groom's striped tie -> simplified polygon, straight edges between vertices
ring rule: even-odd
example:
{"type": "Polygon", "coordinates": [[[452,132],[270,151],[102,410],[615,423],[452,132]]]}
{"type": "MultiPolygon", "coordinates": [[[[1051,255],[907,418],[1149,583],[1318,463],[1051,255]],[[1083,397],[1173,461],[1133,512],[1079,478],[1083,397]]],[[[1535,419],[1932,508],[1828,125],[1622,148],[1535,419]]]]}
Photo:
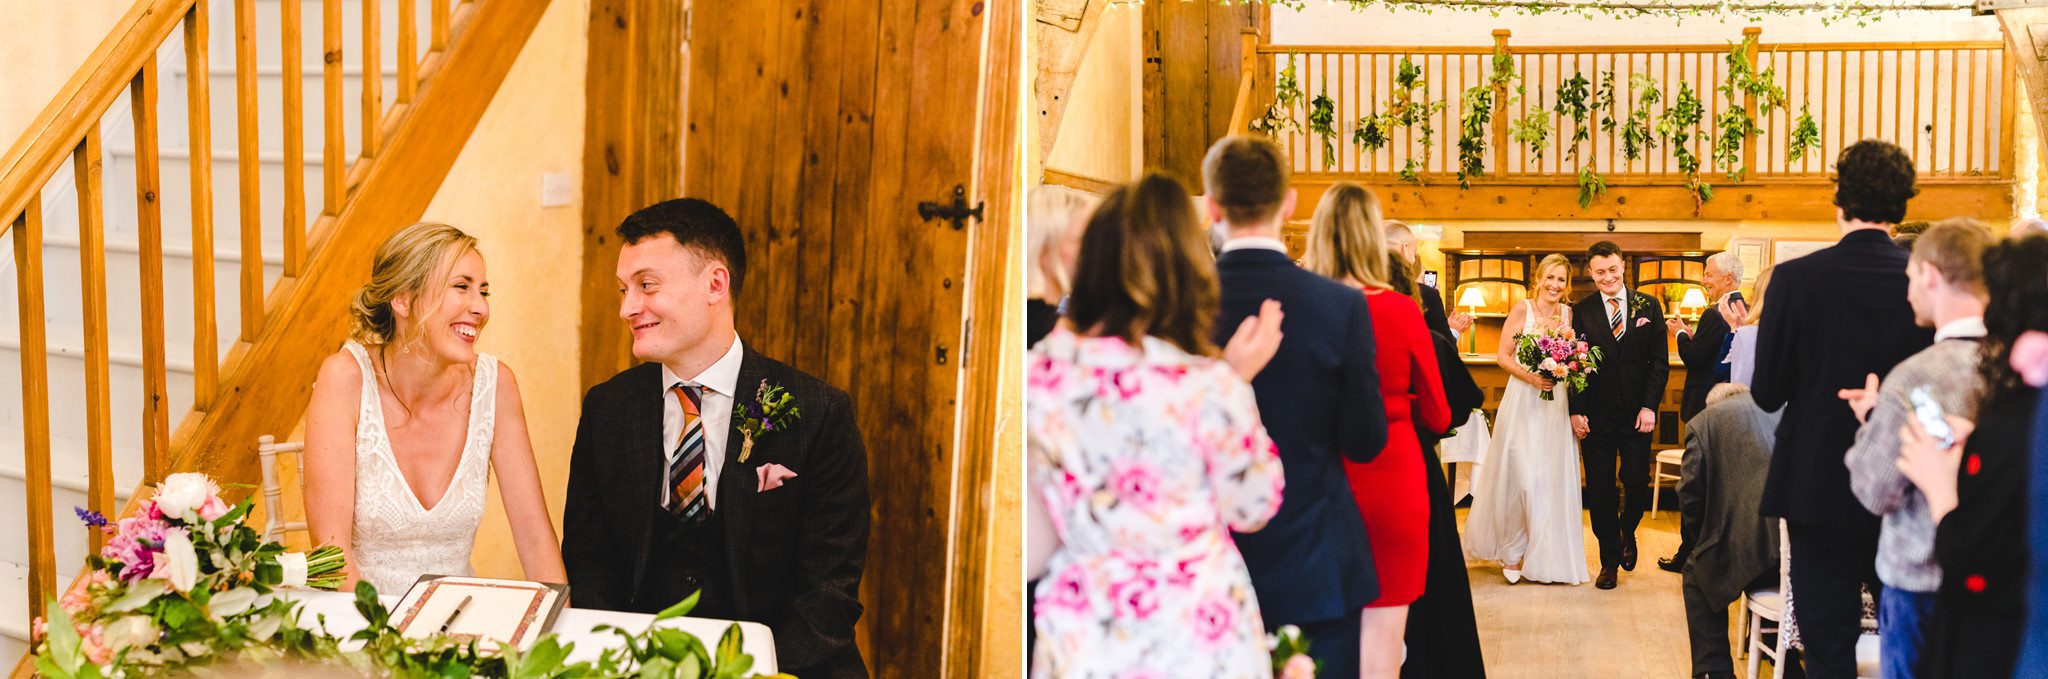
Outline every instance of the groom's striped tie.
{"type": "Polygon", "coordinates": [[[701,417],[701,386],[679,383],[671,388],[678,396],[683,408],[684,420],[683,433],[676,455],[670,459],[665,477],[666,497],[663,509],[689,523],[704,515],[708,502],[703,485],[705,445],[701,417]]]}
{"type": "Polygon", "coordinates": [[[1624,315],[1621,309],[1621,301],[1616,298],[1606,298],[1609,308],[1609,316],[1612,335],[1619,340],[1625,332],[1624,323],[1624,315]]]}

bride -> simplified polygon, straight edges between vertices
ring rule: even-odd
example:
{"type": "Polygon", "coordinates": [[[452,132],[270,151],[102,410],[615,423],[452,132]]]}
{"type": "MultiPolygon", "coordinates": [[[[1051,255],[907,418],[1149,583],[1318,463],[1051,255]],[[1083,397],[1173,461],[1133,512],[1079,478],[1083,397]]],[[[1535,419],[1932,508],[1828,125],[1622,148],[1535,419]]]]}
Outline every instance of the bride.
{"type": "Polygon", "coordinates": [[[468,575],[473,542],[494,471],[525,577],[548,582],[567,582],[528,436],[516,380],[510,368],[474,347],[490,316],[484,266],[474,238],[448,225],[423,223],[400,230],[377,249],[370,279],[350,305],[355,327],[351,340],[322,363],[306,419],[305,504],[313,542],[341,547],[347,554],[348,588],[365,579],[386,595],[400,595],[424,574],[468,575]]]}
{"type": "Polygon", "coordinates": [[[1537,281],[1528,299],[1512,308],[1500,335],[1497,363],[1512,376],[1501,401],[1490,445],[1466,524],[1465,547],[1471,558],[1501,562],[1506,579],[1512,584],[1524,577],[1534,581],[1573,584],[1588,580],[1582,524],[1578,445],[1570,428],[1567,390],[1550,378],[1534,374],[1515,361],[1515,335],[1527,331],[1571,328],[1570,309],[1562,300],[1571,278],[1570,264],[1564,256],[1552,253],[1537,265],[1537,281]],[[1541,400],[1539,390],[1553,392],[1554,400],[1541,400]]]}

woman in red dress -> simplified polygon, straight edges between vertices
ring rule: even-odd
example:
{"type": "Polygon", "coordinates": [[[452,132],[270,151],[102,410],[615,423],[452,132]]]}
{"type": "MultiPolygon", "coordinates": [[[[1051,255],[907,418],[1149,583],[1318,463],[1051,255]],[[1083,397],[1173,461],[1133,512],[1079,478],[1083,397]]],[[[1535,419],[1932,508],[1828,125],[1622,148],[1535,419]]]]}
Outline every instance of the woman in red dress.
{"type": "Polygon", "coordinates": [[[1450,416],[1431,338],[1418,299],[1394,291],[1390,285],[1391,267],[1377,199],[1360,185],[1339,182],[1324,194],[1312,221],[1304,264],[1312,271],[1362,290],[1371,311],[1379,384],[1387,412],[1388,440],[1380,454],[1369,463],[1345,462],[1345,470],[1366,527],[1379,580],[1380,597],[1368,604],[1361,621],[1361,676],[1395,678],[1400,670],[1407,607],[1423,593],[1427,565],[1429,508],[1424,464],[1415,423],[1440,433],[1449,427],[1450,416]]]}

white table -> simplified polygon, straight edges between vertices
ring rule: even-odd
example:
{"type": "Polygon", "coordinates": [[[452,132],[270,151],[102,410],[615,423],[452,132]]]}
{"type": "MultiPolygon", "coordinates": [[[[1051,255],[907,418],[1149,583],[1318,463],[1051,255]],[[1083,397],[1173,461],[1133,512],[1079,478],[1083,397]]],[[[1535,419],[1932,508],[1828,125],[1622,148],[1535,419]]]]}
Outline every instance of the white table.
{"type": "MultiPolygon", "coordinates": [[[[575,646],[566,662],[594,661],[602,651],[619,645],[622,639],[615,633],[594,631],[597,626],[607,624],[632,632],[644,631],[654,620],[652,615],[592,609],[564,608],[551,630],[563,643],[574,642],[575,646]]],[[[698,637],[709,650],[715,650],[718,641],[730,625],[739,624],[742,635],[742,650],[753,657],[752,673],[772,674],[778,671],[771,631],[761,623],[682,617],[660,621],[662,627],[679,629],[698,637]]],[[[309,590],[280,590],[280,597],[302,602],[301,623],[311,627],[319,624],[319,616],[325,615],[325,633],[344,638],[367,626],[355,608],[352,594],[309,590]]],[[[399,596],[383,596],[382,600],[387,608],[396,605],[399,596]]]]}

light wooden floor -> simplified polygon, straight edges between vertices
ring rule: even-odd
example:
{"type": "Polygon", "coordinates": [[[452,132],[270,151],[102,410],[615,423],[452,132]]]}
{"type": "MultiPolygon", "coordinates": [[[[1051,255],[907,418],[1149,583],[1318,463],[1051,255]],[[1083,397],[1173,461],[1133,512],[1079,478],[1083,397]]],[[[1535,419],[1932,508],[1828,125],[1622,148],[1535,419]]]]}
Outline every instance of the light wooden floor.
{"type": "MultiPolygon", "coordinates": [[[[1687,638],[1679,575],[1657,569],[1655,559],[1670,556],[1679,542],[1676,511],[1663,511],[1655,520],[1646,515],[1638,531],[1639,565],[1634,571],[1621,571],[1617,589],[1600,591],[1590,581],[1576,586],[1537,584],[1526,581],[1508,586],[1497,563],[1468,561],[1467,565],[1488,679],[1546,679],[1572,677],[1673,679],[1690,676],[1690,646],[1687,638]]],[[[1597,543],[1588,524],[1583,519],[1589,575],[1598,574],[1597,543]]],[[[1731,652],[1738,648],[1734,643],[1737,609],[1731,609],[1731,652]]],[[[1469,509],[1457,510],[1461,530],[1469,509]]],[[[1767,658],[1760,675],[1767,677],[1772,674],[1767,658]]],[[[1738,658],[1735,665],[1739,677],[1746,661],[1738,658]]]]}

